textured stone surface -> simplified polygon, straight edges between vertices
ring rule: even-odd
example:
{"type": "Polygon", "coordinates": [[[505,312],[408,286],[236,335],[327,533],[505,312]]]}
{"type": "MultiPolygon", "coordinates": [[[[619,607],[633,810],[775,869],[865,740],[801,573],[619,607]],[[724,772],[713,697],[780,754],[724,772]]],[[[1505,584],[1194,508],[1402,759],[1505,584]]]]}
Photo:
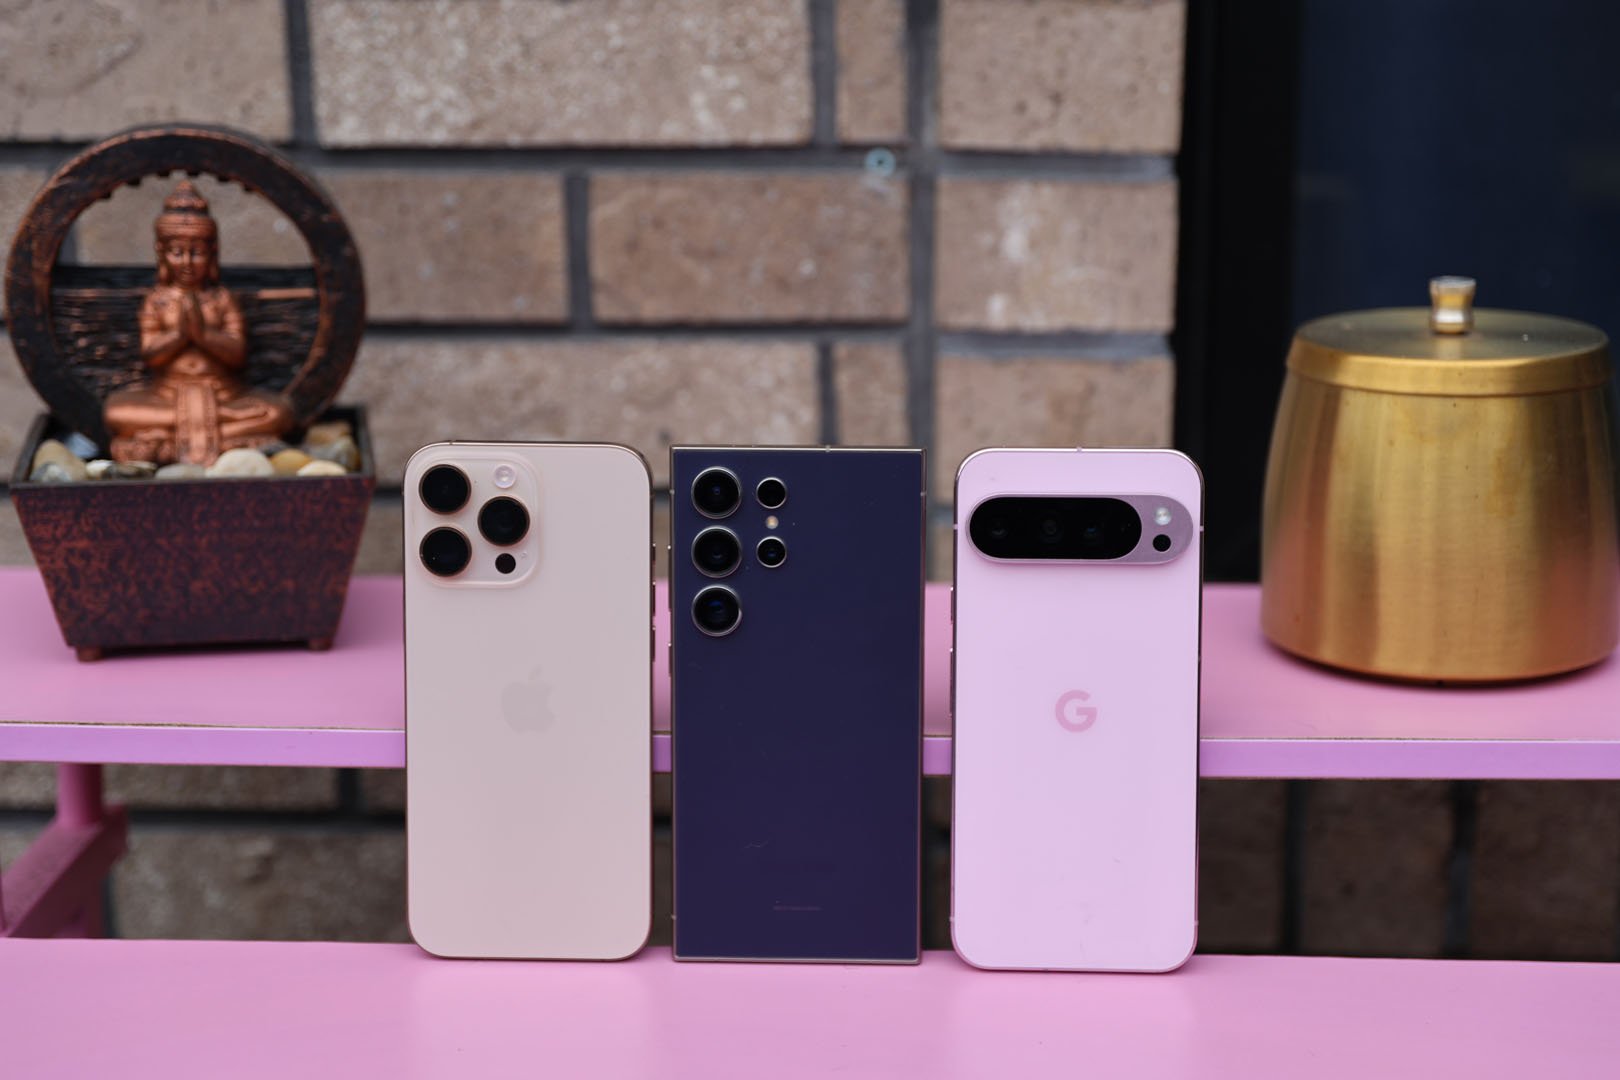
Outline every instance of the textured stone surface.
{"type": "Polygon", "coordinates": [[[940,325],[957,329],[1017,330],[1164,331],[1173,324],[1177,229],[1176,188],[1173,182],[1107,183],[946,178],[939,183],[937,216],[936,307],[940,325]]]}
{"type": "Polygon", "coordinates": [[[323,175],[356,236],[366,270],[369,318],[383,321],[495,320],[555,322],[567,316],[568,298],[561,180],[559,176],[492,172],[431,171],[371,173],[345,170],[323,175]]]}
{"type": "Polygon", "coordinates": [[[45,406],[31,386],[17,360],[8,336],[0,333],[0,483],[9,483],[30,424],[38,414],[45,411],[45,406]]]}
{"type": "Polygon", "coordinates": [[[24,565],[31,566],[34,562],[32,555],[27,546],[15,508],[9,498],[0,498],[0,566],[24,565]]]}
{"type": "MultiPolygon", "coordinates": [[[[24,167],[0,167],[0,251],[8,252],[24,215],[32,200],[49,176],[49,171],[24,167]]],[[[0,315],[4,310],[3,290],[0,290],[0,315]]]]}
{"type": "Polygon", "coordinates": [[[1179,0],[941,0],[939,130],[941,144],[959,148],[1173,153],[1179,145],[1185,9],[1179,0]]]}
{"type": "Polygon", "coordinates": [[[908,382],[904,355],[900,346],[885,344],[844,344],[834,348],[833,369],[837,416],[837,441],[848,445],[903,446],[911,443],[907,409],[908,382]]]}
{"type": "Polygon", "coordinates": [[[1437,956],[1443,945],[1453,818],[1449,781],[1322,781],[1310,785],[1306,813],[1299,943],[1303,952],[1328,955],[1437,956]]]}
{"type": "MultiPolygon", "coordinates": [[[[270,767],[210,766],[164,766],[109,764],[103,770],[105,799],[137,809],[166,809],[331,810],[338,806],[336,770],[270,767]]],[[[0,809],[47,808],[54,805],[56,786],[55,765],[28,763],[0,763],[0,809]]]]}
{"type": "Polygon", "coordinates": [[[1614,960],[1620,940],[1620,784],[1609,782],[1491,782],[1480,785],[1471,886],[1470,948],[1475,956],[1522,959],[1614,960]]]}
{"type": "Polygon", "coordinates": [[[366,769],[359,772],[362,806],[367,814],[394,814],[403,813],[405,806],[405,774],[403,769],[366,769]]]}
{"type": "MultiPolygon", "coordinates": [[[[218,222],[221,259],[225,265],[309,265],[310,252],[292,223],[264,198],[209,176],[199,176],[192,182],[210,203],[210,210],[218,222]]],[[[121,187],[109,199],[93,204],[81,215],[75,226],[76,259],[80,263],[132,264],[150,266],[154,261],[154,223],[164,200],[175,186],[176,178],[149,177],[136,187],[121,187]]]]}
{"type": "Polygon", "coordinates": [[[618,339],[562,342],[389,340],[373,335],[364,346],[344,393],[350,399],[365,401],[381,477],[397,485],[409,454],[425,443],[452,438],[573,439],[621,442],[640,450],[660,484],[667,476],[668,447],[673,443],[805,443],[815,440],[820,421],[813,346],[733,340],[618,339]]]}
{"type": "Polygon", "coordinates": [[[905,10],[904,0],[838,0],[836,31],[837,61],[836,109],[838,139],[845,142],[872,143],[902,142],[905,138],[907,73],[905,10]]]}
{"type": "Polygon", "coordinates": [[[355,564],[355,574],[396,574],[401,572],[403,561],[403,515],[401,498],[396,495],[384,493],[376,495],[369,510],[355,564]]]}
{"type": "Polygon", "coordinates": [[[893,321],[905,318],[909,285],[905,185],[897,178],[881,179],[860,174],[620,174],[594,177],[591,186],[590,239],[594,311],[599,319],[611,322],[694,323],[798,320],[893,321]]]}
{"type": "Polygon", "coordinates": [[[0,135],[41,140],[98,138],[131,125],[179,120],[225,124],[274,140],[286,139],[291,129],[284,9],[281,0],[239,0],[198,3],[193,0],[83,0],[69,5],[51,0],[11,0],[0,15],[0,135]]]}
{"type": "Polygon", "coordinates": [[[992,358],[948,354],[939,359],[936,370],[936,406],[932,478],[934,503],[950,502],[956,472],[966,455],[989,446],[1166,446],[1171,436],[1173,365],[1169,357],[1153,356],[1127,360],[1080,360],[1058,357],[992,358]]]}
{"type": "Polygon", "coordinates": [[[56,785],[55,781],[56,767],[52,764],[28,762],[0,762],[0,810],[25,809],[48,809],[54,806],[56,785]]]}
{"type": "Polygon", "coordinates": [[[113,874],[117,927],[122,936],[137,938],[407,941],[404,833],[395,828],[355,831],[296,826],[283,829],[147,826],[137,818],[131,830],[129,852],[113,874]]]}
{"type": "Polygon", "coordinates": [[[1285,783],[1281,781],[1204,780],[1200,782],[1199,835],[1199,949],[1206,952],[1274,952],[1281,944],[1284,880],[1285,783]]]}
{"type": "Polygon", "coordinates": [[[804,0],[759,0],[741,5],[721,0],[598,0],[584,4],[561,0],[439,0],[400,4],[383,0],[309,0],[316,114],[321,140],[329,145],[558,144],[649,145],[787,144],[807,141],[811,128],[808,13],[804,0]]]}

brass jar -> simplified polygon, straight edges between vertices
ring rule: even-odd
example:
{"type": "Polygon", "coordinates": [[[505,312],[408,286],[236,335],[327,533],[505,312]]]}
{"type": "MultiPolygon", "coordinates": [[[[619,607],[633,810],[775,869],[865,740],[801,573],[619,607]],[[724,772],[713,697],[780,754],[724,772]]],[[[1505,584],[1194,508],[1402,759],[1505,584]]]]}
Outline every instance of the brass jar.
{"type": "Polygon", "coordinates": [[[1476,682],[1524,679],[1573,670],[1606,658],[1620,637],[1620,551],[1617,547],[1614,467],[1607,393],[1610,368],[1606,335],[1584,323],[1534,314],[1472,308],[1473,280],[1440,277],[1431,283],[1431,307],[1361,311],[1318,319],[1300,327],[1291,347],[1266,475],[1262,564],[1262,630],[1275,645],[1310,660],[1363,673],[1410,680],[1476,682]]]}

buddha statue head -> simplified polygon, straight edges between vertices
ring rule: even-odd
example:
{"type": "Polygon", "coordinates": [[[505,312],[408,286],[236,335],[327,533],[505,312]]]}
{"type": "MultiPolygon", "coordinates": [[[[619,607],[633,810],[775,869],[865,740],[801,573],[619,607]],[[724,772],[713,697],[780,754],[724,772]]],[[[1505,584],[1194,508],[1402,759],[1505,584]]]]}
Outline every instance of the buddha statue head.
{"type": "Polygon", "coordinates": [[[219,283],[218,229],[206,200],[189,180],[181,180],[164,202],[162,211],[155,221],[158,284],[176,286],[188,290],[211,288],[219,283]]]}

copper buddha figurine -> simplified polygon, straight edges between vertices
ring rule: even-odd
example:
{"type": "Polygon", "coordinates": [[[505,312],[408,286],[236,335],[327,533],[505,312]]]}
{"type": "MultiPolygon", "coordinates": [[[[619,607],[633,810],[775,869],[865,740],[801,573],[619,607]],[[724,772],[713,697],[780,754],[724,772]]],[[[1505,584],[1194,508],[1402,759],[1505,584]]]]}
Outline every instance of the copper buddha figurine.
{"type": "Polygon", "coordinates": [[[217,225],[204,198],[187,179],[179,181],[156,220],[157,283],[145,296],[139,312],[140,358],[152,375],[145,383],[109,394],[104,406],[104,419],[111,438],[110,454],[116,460],[210,464],[226,449],[260,446],[277,439],[295,423],[290,406],[278,395],[248,387],[241,378],[248,351],[243,315],[231,292],[220,284],[217,225]]]}

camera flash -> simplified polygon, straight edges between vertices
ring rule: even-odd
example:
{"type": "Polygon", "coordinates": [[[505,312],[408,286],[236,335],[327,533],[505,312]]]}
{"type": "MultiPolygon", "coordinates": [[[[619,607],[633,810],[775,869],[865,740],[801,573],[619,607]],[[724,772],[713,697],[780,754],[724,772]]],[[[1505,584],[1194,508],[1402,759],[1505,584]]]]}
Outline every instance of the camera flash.
{"type": "Polygon", "coordinates": [[[770,515],[765,518],[765,524],[767,528],[774,529],[778,527],[779,521],[778,517],[775,515],[770,515]]]}
{"type": "Polygon", "coordinates": [[[509,465],[503,464],[496,467],[493,474],[493,480],[496,487],[504,490],[512,487],[516,480],[516,473],[514,468],[509,465]]]}
{"type": "Polygon", "coordinates": [[[1160,526],[1164,526],[1169,524],[1172,516],[1168,507],[1160,507],[1156,509],[1154,517],[1155,523],[1160,526]]]}

